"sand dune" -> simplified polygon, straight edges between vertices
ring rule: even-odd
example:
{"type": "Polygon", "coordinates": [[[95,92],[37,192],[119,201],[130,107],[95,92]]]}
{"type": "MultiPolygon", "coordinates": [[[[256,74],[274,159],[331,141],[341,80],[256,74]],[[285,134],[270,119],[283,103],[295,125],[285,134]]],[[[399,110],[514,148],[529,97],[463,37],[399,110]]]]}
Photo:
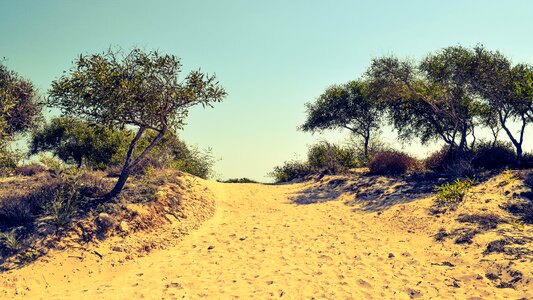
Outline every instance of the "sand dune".
{"type": "Polygon", "coordinates": [[[439,219],[428,215],[427,208],[431,203],[430,199],[401,203],[387,209],[370,211],[357,209],[357,205],[346,205],[353,196],[342,193],[324,194],[320,203],[299,204],[295,199],[305,191],[313,190],[317,183],[311,182],[277,186],[254,184],[224,184],[206,181],[201,181],[215,196],[217,207],[216,215],[187,237],[164,250],[157,250],[144,257],[128,260],[114,258],[110,240],[98,245],[98,252],[103,258],[81,249],[72,249],[55,253],[27,267],[1,274],[0,297],[28,299],[224,299],[242,298],[271,299],[411,299],[516,299],[533,297],[533,282],[528,281],[533,265],[530,258],[520,263],[525,279],[517,288],[496,288],[494,282],[486,278],[487,269],[507,263],[502,256],[483,257],[481,247],[434,242],[435,230],[450,221],[444,217],[439,219]]]}

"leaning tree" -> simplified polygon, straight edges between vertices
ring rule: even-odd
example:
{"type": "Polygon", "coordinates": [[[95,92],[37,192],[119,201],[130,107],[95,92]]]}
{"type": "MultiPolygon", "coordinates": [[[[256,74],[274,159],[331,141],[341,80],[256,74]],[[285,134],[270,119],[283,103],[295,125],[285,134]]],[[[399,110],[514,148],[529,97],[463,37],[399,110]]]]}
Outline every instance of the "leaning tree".
{"type": "Polygon", "coordinates": [[[3,149],[11,141],[16,134],[22,133],[32,128],[37,123],[41,116],[41,108],[38,100],[36,91],[31,82],[22,78],[14,72],[7,69],[7,67],[0,63],[0,145],[3,149]]]}
{"type": "Polygon", "coordinates": [[[307,118],[303,125],[300,126],[300,130],[312,132],[321,131],[329,129],[346,129],[363,139],[365,156],[367,156],[369,151],[369,144],[373,133],[379,129],[381,117],[381,110],[377,103],[367,92],[366,82],[359,80],[357,81],[351,81],[342,85],[335,85],[328,88],[314,102],[306,103],[307,118]]]}
{"type": "Polygon", "coordinates": [[[182,66],[179,59],[172,55],[161,55],[157,51],[145,52],[139,49],[135,49],[124,55],[119,51],[109,50],[101,54],[81,55],[75,60],[74,65],[66,74],[54,81],[49,92],[48,106],[60,108],[64,115],[83,118],[89,122],[122,129],[126,126],[137,128],[137,132],[131,140],[120,175],[114,188],[108,193],[107,198],[113,198],[121,192],[129,176],[131,169],[138,165],[159,142],[167,132],[182,128],[190,107],[199,105],[212,107],[213,103],[222,101],[226,94],[225,90],[220,86],[214,75],[208,75],[199,71],[192,71],[181,81],[178,77],[182,66]],[[149,145],[140,151],[135,151],[139,155],[133,156],[137,143],[146,131],[153,131],[157,133],[149,145]]]}

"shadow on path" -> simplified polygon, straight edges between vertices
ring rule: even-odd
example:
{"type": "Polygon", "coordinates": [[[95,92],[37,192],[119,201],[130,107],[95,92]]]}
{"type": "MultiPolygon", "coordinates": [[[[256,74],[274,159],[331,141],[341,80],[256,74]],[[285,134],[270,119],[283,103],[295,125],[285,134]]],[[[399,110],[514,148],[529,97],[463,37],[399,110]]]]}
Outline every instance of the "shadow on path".
{"type": "Polygon", "coordinates": [[[318,183],[301,191],[291,198],[294,203],[304,205],[319,203],[336,200],[342,195],[348,195],[352,199],[345,201],[345,205],[358,207],[354,209],[370,212],[374,212],[384,210],[398,204],[411,202],[429,197],[433,193],[434,187],[440,181],[434,178],[430,179],[405,177],[407,178],[393,178],[381,176],[373,176],[363,175],[361,176],[332,179],[326,182],[318,183]]]}

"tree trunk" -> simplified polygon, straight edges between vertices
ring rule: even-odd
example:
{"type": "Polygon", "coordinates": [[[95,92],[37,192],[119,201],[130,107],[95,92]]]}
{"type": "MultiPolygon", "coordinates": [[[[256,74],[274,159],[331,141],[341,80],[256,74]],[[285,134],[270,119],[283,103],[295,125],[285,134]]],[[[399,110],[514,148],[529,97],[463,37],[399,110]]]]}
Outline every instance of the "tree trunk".
{"type": "Polygon", "coordinates": [[[124,186],[129,176],[130,170],[130,163],[132,154],[136,144],[141,137],[145,130],[145,128],[141,126],[133,139],[130,144],[127,154],[121,173],[117,182],[114,187],[105,197],[105,199],[110,199],[116,197],[120,193],[124,186]]]}
{"type": "Polygon", "coordinates": [[[131,169],[133,168],[144,159],[146,155],[159,141],[163,137],[167,130],[165,126],[154,139],[146,149],[131,163],[131,156],[133,152],[135,146],[138,141],[144,132],[145,128],[140,128],[135,137],[132,141],[129,149],[127,155],[126,160],[118,180],[115,186],[112,190],[105,198],[109,199],[113,198],[119,195],[123,188],[129,176],[131,169]]]}
{"type": "Polygon", "coordinates": [[[366,135],[368,136],[364,136],[364,154],[366,158],[368,158],[369,150],[370,135],[366,135]]]}

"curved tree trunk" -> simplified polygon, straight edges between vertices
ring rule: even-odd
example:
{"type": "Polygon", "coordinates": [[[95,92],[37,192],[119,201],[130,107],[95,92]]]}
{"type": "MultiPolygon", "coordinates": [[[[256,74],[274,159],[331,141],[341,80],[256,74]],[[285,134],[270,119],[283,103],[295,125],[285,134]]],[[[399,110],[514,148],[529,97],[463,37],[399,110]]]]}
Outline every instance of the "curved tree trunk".
{"type": "Polygon", "coordinates": [[[150,144],[132,163],[131,161],[131,157],[136,144],[146,129],[141,127],[132,141],[128,150],[126,160],[118,180],[116,184],[112,190],[106,195],[105,199],[110,199],[118,196],[124,187],[126,183],[132,169],[145,158],[147,153],[157,144],[167,131],[166,127],[159,131],[159,133],[150,144]]]}

